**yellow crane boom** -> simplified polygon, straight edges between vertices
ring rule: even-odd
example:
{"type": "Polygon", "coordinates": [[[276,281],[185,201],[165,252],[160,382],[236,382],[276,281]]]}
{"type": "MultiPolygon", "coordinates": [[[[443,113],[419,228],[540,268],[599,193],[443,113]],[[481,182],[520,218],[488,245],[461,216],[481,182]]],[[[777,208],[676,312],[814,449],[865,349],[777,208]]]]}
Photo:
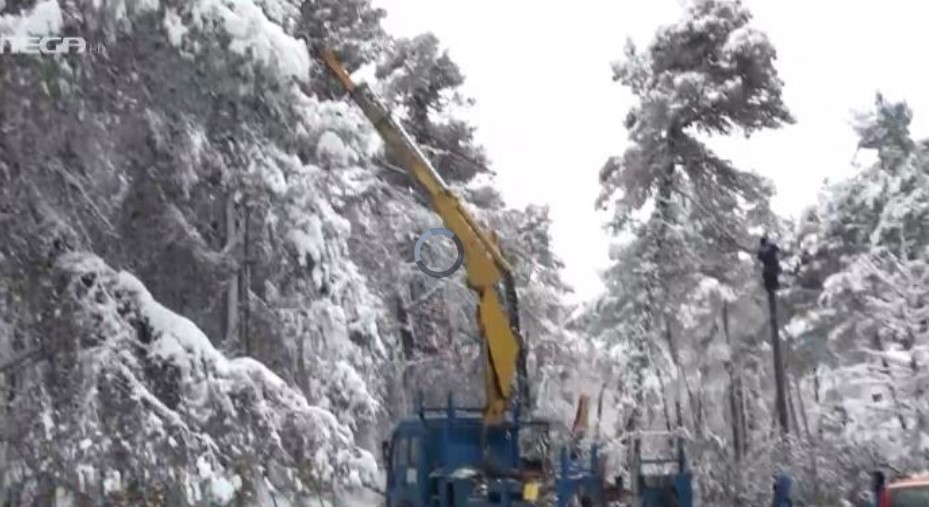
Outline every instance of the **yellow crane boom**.
{"type": "Polygon", "coordinates": [[[319,51],[319,56],[329,70],[339,81],[372,124],[393,154],[428,194],[434,211],[440,216],[445,226],[460,239],[463,247],[468,286],[478,295],[477,320],[483,337],[485,390],[484,422],[490,426],[504,421],[512,396],[513,378],[517,376],[520,403],[523,407],[531,405],[525,369],[525,348],[520,332],[514,279],[511,266],[502,253],[491,233],[485,230],[465,208],[460,198],[453,193],[400,123],[393,118],[388,109],[363,83],[354,83],[332,50],[326,48],[319,51]],[[502,294],[498,292],[497,286],[502,285],[502,294]]]}

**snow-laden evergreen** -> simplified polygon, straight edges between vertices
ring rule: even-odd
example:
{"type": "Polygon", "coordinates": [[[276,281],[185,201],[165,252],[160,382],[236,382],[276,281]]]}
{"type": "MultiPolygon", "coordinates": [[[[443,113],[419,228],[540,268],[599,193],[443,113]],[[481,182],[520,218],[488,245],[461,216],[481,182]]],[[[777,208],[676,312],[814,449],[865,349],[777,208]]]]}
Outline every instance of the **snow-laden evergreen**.
{"type": "MultiPolygon", "coordinates": [[[[59,497],[91,502],[166,498],[170,504],[298,505],[375,482],[375,455],[392,422],[405,414],[417,389],[440,401],[451,390],[480,403],[479,336],[474,321],[474,297],[459,277],[434,280],[417,271],[410,254],[418,234],[441,224],[410,178],[394,165],[371,126],[311,56],[306,43],[330,43],[351,71],[374,64],[378,88],[479,218],[499,228],[517,267],[532,355],[552,369],[563,358],[550,349],[566,343],[558,336],[565,288],[549,245],[545,210],[505,208],[480,147],[473,143],[473,127],[454,115],[472,102],[456,92],[464,77],[430,33],[409,41],[393,39],[379,27],[384,13],[365,0],[333,1],[45,2],[4,6],[0,34],[43,34],[77,30],[89,41],[90,51],[79,58],[17,59],[0,76],[0,236],[0,358],[5,396],[2,492],[15,503],[59,497]]],[[[428,244],[428,262],[450,261],[450,245],[428,244]]]]}

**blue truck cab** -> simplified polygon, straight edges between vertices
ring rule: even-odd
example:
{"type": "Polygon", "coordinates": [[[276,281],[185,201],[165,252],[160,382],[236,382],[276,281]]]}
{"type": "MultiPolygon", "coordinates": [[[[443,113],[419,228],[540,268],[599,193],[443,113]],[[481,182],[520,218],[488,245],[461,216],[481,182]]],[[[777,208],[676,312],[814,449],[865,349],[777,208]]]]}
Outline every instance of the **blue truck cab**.
{"type": "MultiPolygon", "coordinates": [[[[521,436],[531,436],[536,442],[548,440],[549,424],[544,421],[520,421],[517,416],[497,426],[485,427],[481,409],[455,407],[450,396],[447,406],[442,408],[426,408],[420,404],[415,415],[397,423],[382,450],[386,468],[386,507],[528,507],[536,505],[541,496],[540,487],[555,475],[545,459],[521,449],[521,436]]],[[[563,451],[561,473],[554,483],[559,505],[567,505],[567,497],[587,492],[599,485],[594,470],[570,460],[563,451]]]]}

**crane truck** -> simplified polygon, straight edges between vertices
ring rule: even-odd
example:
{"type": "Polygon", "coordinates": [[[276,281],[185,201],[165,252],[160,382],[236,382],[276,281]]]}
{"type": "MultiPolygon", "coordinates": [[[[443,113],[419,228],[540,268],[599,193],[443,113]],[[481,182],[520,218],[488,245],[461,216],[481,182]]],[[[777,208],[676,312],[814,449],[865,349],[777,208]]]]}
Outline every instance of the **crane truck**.
{"type": "Polygon", "coordinates": [[[481,225],[444,181],[401,124],[393,118],[387,106],[363,83],[355,84],[333,51],[327,48],[314,48],[315,53],[375,128],[387,147],[427,194],[433,208],[448,229],[461,240],[468,286],[477,294],[476,316],[482,338],[485,402],[483,407],[457,407],[451,394],[445,407],[425,407],[420,398],[412,416],[397,422],[382,450],[386,468],[386,507],[526,507],[538,505],[550,497],[546,492],[553,491],[557,507],[565,507],[575,502],[587,505],[604,505],[604,484],[596,445],[592,446],[587,458],[562,448],[557,471],[526,458],[521,442],[523,432],[543,434],[549,431],[549,422],[528,419],[531,401],[525,365],[526,349],[520,332],[517,296],[512,268],[499,247],[494,235],[481,225]]]}

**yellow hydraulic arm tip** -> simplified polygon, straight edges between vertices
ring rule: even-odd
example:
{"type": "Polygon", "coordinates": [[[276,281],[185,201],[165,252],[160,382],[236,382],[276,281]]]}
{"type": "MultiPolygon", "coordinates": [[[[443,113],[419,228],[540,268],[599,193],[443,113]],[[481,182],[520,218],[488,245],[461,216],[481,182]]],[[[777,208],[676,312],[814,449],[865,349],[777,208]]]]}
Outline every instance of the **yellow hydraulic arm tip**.
{"type": "Polygon", "coordinates": [[[330,48],[323,48],[319,50],[319,56],[328,68],[331,73],[339,80],[348,93],[352,93],[355,89],[355,85],[335,54],[330,48]]]}

